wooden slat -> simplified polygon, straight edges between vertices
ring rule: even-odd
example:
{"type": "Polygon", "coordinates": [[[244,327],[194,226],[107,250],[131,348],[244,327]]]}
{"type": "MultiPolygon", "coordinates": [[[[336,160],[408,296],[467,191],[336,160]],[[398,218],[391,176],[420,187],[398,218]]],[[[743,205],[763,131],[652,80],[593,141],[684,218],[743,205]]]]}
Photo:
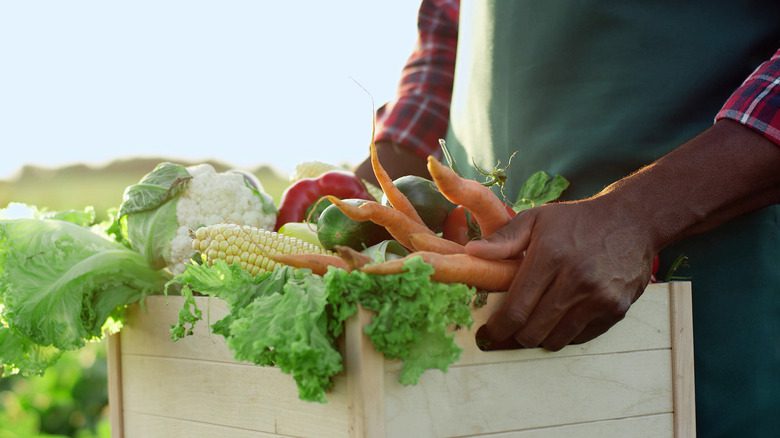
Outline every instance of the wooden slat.
{"type": "MultiPolygon", "coordinates": [[[[643,294],[630,308],[624,319],[603,335],[585,344],[567,346],[563,349],[554,353],[540,349],[531,349],[484,352],[477,347],[474,338],[476,332],[502,303],[505,293],[490,294],[487,305],[474,311],[474,323],[470,330],[462,329],[456,333],[456,341],[464,350],[456,366],[487,363],[513,362],[543,358],[599,354],[665,348],[671,348],[670,333],[670,316],[668,311],[670,298],[669,287],[665,284],[654,284],[649,286],[643,294]]],[[[389,365],[398,369],[400,364],[389,365]]]]}
{"type": "Polygon", "coordinates": [[[672,344],[672,361],[675,421],[674,425],[676,438],[696,437],[695,392],[692,307],[692,293],[690,283],[681,282],[679,283],[671,283],[672,297],[670,308],[671,318],[672,344]]]}
{"type": "Polygon", "coordinates": [[[377,437],[385,437],[384,384],[384,357],[376,351],[368,338],[363,332],[363,327],[371,321],[372,313],[360,308],[357,317],[348,321],[345,328],[345,363],[347,379],[347,389],[350,424],[350,438],[377,437]]]}
{"type": "Polygon", "coordinates": [[[164,415],[168,417],[232,427],[253,431],[297,436],[342,437],[347,436],[348,424],[346,383],[342,377],[337,378],[332,392],[328,394],[328,404],[299,401],[296,385],[291,376],[283,374],[277,368],[146,356],[123,355],[124,408],[129,411],[152,415],[164,415]]]}
{"type": "Polygon", "coordinates": [[[235,438],[288,438],[289,436],[258,432],[210,424],[132,412],[125,412],[127,437],[152,438],[212,438],[216,437],[235,438]]]}
{"type": "Polygon", "coordinates": [[[194,334],[176,342],[172,341],[169,334],[171,326],[176,323],[179,310],[183,303],[183,298],[178,296],[151,296],[146,299],[145,306],[132,306],[128,312],[126,324],[121,333],[123,353],[137,354],[229,362],[234,362],[233,356],[221,335],[211,334],[209,326],[227,315],[227,304],[222,300],[205,297],[196,297],[196,302],[203,313],[203,320],[196,324],[194,334]]]}
{"type": "MultiPolygon", "coordinates": [[[[208,326],[226,315],[227,307],[223,301],[204,297],[196,297],[196,301],[204,313],[204,320],[197,324],[193,335],[177,342],[171,342],[169,335],[170,326],[175,323],[182,303],[182,297],[151,296],[147,300],[145,308],[133,305],[128,315],[128,322],[122,333],[122,351],[126,353],[229,362],[234,362],[232,355],[221,336],[209,333],[208,326]]],[[[554,354],[558,356],[573,356],[670,347],[669,288],[667,284],[655,284],[649,286],[643,295],[631,308],[624,319],[604,335],[585,344],[569,346],[554,354]]],[[[457,366],[479,363],[491,363],[535,359],[548,356],[552,353],[539,349],[492,352],[487,354],[475,347],[474,334],[500,304],[504,297],[502,293],[490,294],[487,306],[474,310],[474,323],[471,329],[456,332],[456,341],[464,350],[457,366]]],[[[398,364],[387,364],[398,369],[398,364]]]]}
{"type": "Polygon", "coordinates": [[[672,436],[673,430],[673,421],[672,414],[660,414],[654,415],[593,422],[545,428],[484,435],[479,438],[628,438],[655,438],[672,436]]]}
{"type": "MultiPolygon", "coordinates": [[[[498,305],[501,294],[492,296],[487,306],[474,312],[476,322],[470,332],[460,331],[456,339],[465,350],[460,360],[446,375],[434,370],[425,373],[419,386],[401,387],[397,382],[398,363],[362,357],[360,367],[349,367],[354,360],[346,346],[347,370],[354,385],[348,386],[346,376],[339,376],[326,406],[299,401],[293,378],[274,369],[235,363],[221,336],[210,334],[206,323],[199,323],[193,336],[177,343],[170,342],[167,329],[175,322],[181,303],[181,297],[149,297],[147,309],[133,308],[121,337],[122,383],[125,416],[118,417],[128,438],[155,436],[151,431],[162,430],[159,436],[365,436],[383,436],[376,419],[385,415],[387,436],[464,436],[478,434],[498,437],[604,436],[610,425],[629,432],[628,436],[670,436],[663,424],[671,422],[671,410],[678,411],[673,423],[679,438],[694,430],[692,342],[684,338],[690,331],[690,303],[676,302],[681,289],[690,285],[673,285],[671,302],[669,284],[651,285],[621,323],[594,341],[553,353],[537,349],[496,352],[478,351],[472,335],[498,305]],[[650,420],[658,434],[631,435],[631,422],[636,426],[650,420]],[[361,420],[350,420],[349,413],[362,411],[361,420]],[[383,387],[386,403],[380,402],[383,387]],[[177,435],[179,428],[190,433],[177,435]],[[674,396],[671,381],[675,377],[674,396]]],[[[226,314],[226,306],[219,299],[196,298],[213,323],[226,314]]]]}
{"type": "Polygon", "coordinates": [[[573,357],[552,358],[533,361],[479,365],[449,369],[448,374],[432,371],[423,375],[419,385],[404,387],[398,384],[395,373],[388,374],[385,379],[387,432],[392,437],[429,436],[456,436],[502,432],[584,422],[672,412],[671,361],[669,349],[573,357]]]}
{"type": "Polygon", "coordinates": [[[122,389],[123,385],[121,372],[122,368],[121,351],[120,335],[116,334],[108,337],[107,342],[107,357],[109,414],[109,418],[111,426],[111,438],[124,438],[123,392],[122,389]]]}

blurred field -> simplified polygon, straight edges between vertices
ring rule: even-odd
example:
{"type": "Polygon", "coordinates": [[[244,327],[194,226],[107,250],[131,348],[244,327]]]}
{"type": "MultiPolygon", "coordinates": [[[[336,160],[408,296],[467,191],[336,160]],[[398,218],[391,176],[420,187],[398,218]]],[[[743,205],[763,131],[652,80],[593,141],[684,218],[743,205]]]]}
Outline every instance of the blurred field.
{"type": "MultiPolygon", "coordinates": [[[[24,378],[16,376],[0,380],[0,438],[42,438],[47,437],[110,438],[110,428],[107,415],[107,381],[104,343],[93,343],[78,351],[66,353],[44,376],[24,378]]],[[[43,169],[30,166],[25,167],[14,180],[0,181],[0,209],[12,201],[32,204],[52,210],[79,209],[92,204],[101,219],[105,218],[105,210],[120,205],[125,187],[136,182],[164,159],[151,158],[118,161],[96,168],[78,165],[55,169],[43,169]]],[[[289,183],[286,177],[280,175],[269,167],[262,166],[252,170],[277,204],[284,189],[289,183]]],[[[219,171],[228,169],[223,163],[210,162],[219,171]]]]}
{"type": "MultiPolygon", "coordinates": [[[[53,210],[72,209],[80,209],[90,204],[102,218],[108,208],[118,207],[121,202],[124,188],[136,182],[144,175],[152,170],[158,162],[167,161],[159,157],[117,161],[113,162],[103,167],[90,167],[83,165],[76,165],[55,169],[45,169],[32,166],[25,166],[15,179],[7,181],[0,181],[0,209],[12,201],[33,204],[53,210]]],[[[286,177],[279,174],[269,167],[263,166],[254,169],[248,169],[258,177],[266,190],[278,202],[282,192],[289,183],[286,177]]],[[[226,170],[228,166],[214,161],[210,162],[219,171],[226,170]]],[[[194,163],[178,162],[187,165],[194,163]]]]}

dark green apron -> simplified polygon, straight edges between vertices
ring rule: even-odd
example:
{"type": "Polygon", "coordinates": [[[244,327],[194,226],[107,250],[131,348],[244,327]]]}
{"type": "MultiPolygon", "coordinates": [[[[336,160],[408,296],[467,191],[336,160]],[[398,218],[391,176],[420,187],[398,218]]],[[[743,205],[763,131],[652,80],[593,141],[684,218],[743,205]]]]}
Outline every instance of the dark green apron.
{"type": "MultiPolygon", "coordinates": [[[[520,184],[537,169],[563,175],[572,182],[565,198],[576,199],[592,195],[608,184],[649,163],[710,126],[718,109],[754,68],[780,47],[780,1],[739,2],[729,1],[506,1],[462,1],[458,54],[448,144],[461,169],[469,168],[472,160],[485,169],[506,161],[512,152],[518,151],[509,169],[508,195],[514,197],[520,184]]],[[[680,253],[688,256],[690,267],[677,273],[693,279],[698,436],[773,436],[780,432],[780,208],[776,205],[728,223],[717,231],[685,241],[663,251],[661,274],[680,253]]]]}

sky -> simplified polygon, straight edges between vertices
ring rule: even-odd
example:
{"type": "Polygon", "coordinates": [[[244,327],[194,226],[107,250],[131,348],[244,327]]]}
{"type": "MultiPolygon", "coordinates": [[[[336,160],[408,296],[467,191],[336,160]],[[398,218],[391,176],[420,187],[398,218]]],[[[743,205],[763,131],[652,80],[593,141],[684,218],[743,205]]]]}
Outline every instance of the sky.
{"type": "Polygon", "coordinates": [[[121,158],[157,156],[192,161],[215,159],[243,169],[267,164],[288,175],[299,162],[316,160],[336,164],[357,164],[368,155],[373,100],[377,106],[393,98],[403,64],[415,45],[418,0],[336,0],[332,1],[196,0],[70,1],[0,1],[0,179],[10,178],[25,164],[52,167],[76,163],[99,165],[121,158]]]}

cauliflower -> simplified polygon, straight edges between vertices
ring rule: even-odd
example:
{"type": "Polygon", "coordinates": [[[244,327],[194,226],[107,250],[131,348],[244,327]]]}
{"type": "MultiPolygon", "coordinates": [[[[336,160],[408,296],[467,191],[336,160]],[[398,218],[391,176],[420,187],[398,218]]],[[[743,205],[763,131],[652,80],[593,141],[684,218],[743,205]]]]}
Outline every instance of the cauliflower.
{"type": "Polygon", "coordinates": [[[217,173],[213,167],[207,164],[188,167],[170,163],[161,163],[138,183],[127,188],[119,213],[119,219],[125,222],[126,238],[132,247],[146,256],[152,266],[159,269],[167,267],[175,274],[181,273],[194,254],[191,234],[200,227],[223,223],[254,226],[260,228],[273,229],[276,219],[276,208],[271,197],[265,192],[261,184],[253,175],[238,171],[217,173]]]}

